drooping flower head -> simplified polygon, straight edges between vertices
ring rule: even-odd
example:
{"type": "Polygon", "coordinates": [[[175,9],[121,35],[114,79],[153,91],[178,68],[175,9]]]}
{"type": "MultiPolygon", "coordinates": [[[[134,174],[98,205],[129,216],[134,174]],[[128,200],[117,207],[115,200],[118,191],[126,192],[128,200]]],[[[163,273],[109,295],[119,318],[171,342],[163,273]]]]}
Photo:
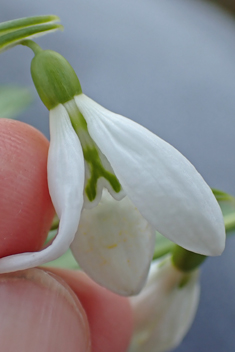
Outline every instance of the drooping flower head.
{"type": "Polygon", "coordinates": [[[170,256],[152,263],[148,279],[146,284],[142,291],[138,296],[130,298],[133,311],[134,331],[129,352],[167,352],[178,346],[190,328],[195,316],[198,306],[200,293],[199,276],[199,270],[197,269],[187,274],[180,271],[172,264],[170,256]]]}
{"type": "Polygon", "coordinates": [[[0,272],[14,271],[38,265],[54,259],[62,254],[71,246],[72,252],[82,268],[97,282],[118,293],[125,295],[136,294],[144,285],[153,253],[155,240],[155,230],[181,246],[190,250],[206,255],[218,255],[224,250],[225,234],[222,213],[209,187],[189,161],[173,147],[143,127],[129,119],[105,109],[82,93],[81,85],[72,67],[62,56],[55,52],[35,47],[35,42],[33,48],[35,54],[31,67],[32,78],[41,99],[50,112],[50,130],[51,138],[48,159],[48,184],[51,197],[60,222],[57,236],[51,245],[39,252],[20,254],[0,259],[0,272]]]}

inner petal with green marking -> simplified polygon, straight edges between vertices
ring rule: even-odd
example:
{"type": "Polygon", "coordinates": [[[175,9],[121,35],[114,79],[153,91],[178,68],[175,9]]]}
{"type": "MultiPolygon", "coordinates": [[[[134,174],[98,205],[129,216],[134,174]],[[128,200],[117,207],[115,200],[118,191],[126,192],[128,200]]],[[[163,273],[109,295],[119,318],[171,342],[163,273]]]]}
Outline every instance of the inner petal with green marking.
{"type": "Polygon", "coordinates": [[[108,160],[100,150],[89,134],[86,121],[82,114],[81,114],[74,101],[72,100],[64,104],[64,105],[69,115],[72,125],[80,140],[83,151],[85,163],[85,187],[84,185],[85,206],[90,207],[92,202],[92,205],[97,205],[100,200],[102,193],[103,187],[107,188],[111,194],[114,198],[119,200],[123,197],[123,193],[121,185],[114,172],[108,160]],[[89,202],[91,204],[86,204],[89,202]]]}

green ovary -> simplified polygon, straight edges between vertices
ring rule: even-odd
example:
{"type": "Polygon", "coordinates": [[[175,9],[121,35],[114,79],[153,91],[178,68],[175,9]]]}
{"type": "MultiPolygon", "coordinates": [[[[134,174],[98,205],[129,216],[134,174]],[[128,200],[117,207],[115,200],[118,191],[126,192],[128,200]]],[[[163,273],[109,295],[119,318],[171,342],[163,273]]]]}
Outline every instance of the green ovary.
{"type": "Polygon", "coordinates": [[[90,168],[91,176],[88,180],[85,189],[86,194],[89,200],[92,201],[96,198],[97,190],[97,184],[98,180],[100,177],[104,177],[110,184],[114,191],[117,193],[121,191],[121,186],[118,180],[115,175],[108,171],[104,168],[100,159],[99,154],[96,148],[89,147],[85,148],[87,149],[83,148],[84,157],[87,163],[89,164],[90,168]]]}

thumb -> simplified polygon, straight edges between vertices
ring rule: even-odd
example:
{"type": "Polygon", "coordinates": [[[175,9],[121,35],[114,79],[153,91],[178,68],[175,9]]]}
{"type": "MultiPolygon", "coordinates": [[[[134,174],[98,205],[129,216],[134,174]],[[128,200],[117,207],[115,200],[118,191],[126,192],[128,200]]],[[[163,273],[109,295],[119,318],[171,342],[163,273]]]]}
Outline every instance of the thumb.
{"type": "Polygon", "coordinates": [[[90,342],[89,329],[86,315],[79,301],[76,296],[66,284],[60,279],[51,274],[39,269],[30,269],[28,270],[0,276],[0,331],[1,351],[4,352],[22,351],[27,352],[62,352],[66,351],[75,352],[90,352],[90,342]]]}

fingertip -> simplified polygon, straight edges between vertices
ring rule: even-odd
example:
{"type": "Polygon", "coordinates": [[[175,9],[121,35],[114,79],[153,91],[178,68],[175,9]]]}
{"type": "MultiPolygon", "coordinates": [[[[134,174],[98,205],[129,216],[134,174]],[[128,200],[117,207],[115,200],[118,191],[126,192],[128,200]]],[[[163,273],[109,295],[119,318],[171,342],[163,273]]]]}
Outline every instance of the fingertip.
{"type": "Polygon", "coordinates": [[[1,196],[0,201],[0,257],[23,252],[39,250],[44,242],[48,232],[54,213],[53,206],[49,194],[47,183],[47,156],[49,144],[48,140],[37,130],[31,126],[19,121],[4,119],[0,119],[0,192],[1,196]]]}

